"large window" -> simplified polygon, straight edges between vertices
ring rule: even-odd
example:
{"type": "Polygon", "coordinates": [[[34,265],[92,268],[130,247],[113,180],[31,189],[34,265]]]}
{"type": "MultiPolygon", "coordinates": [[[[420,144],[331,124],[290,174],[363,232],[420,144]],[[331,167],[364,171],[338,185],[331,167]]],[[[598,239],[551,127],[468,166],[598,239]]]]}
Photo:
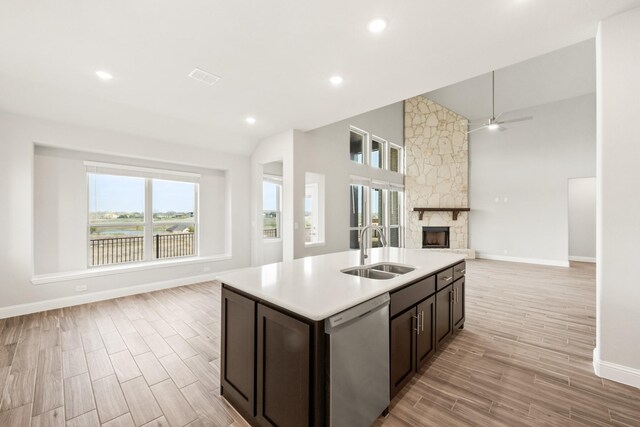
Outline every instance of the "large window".
{"type": "MultiPolygon", "coordinates": [[[[387,241],[387,245],[393,247],[403,247],[403,195],[401,186],[376,181],[368,182],[363,178],[356,178],[356,182],[352,182],[350,186],[350,249],[359,249],[359,234],[363,227],[369,224],[382,227],[387,241]]],[[[382,243],[379,234],[375,229],[367,233],[368,244],[372,247],[381,247],[382,243]]]]}
{"type": "Polygon", "coordinates": [[[281,177],[271,176],[265,175],[263,182],[263,235],[264,239],[277,239],[281,238],[281,202],[282,182],[281,177]]]}
{"type": "Polygon", "coordinates": [[[394,144],[389,144],[389,170],[393,172],[397,172],[401,173],[403,172],[402,167],[402,148],[394,144]]]}
{"type": "Polygon", "coordinates": [[[352,128],[350,132],[350,158],[353,162],[363,164],[365,159],[365,150],[367,139],[367,133],[354,128],[352,128]]]}
{"type": "Polygon", "coordinates": [[[385,166],[385,150],[386,144],[384,141],[377,138],[373,138],[371,142],[371,161],[370,163],[372,167],[383,169],[385,166]]]}
{"type": "Polygon", "coordinates": [[[139,176],[126,176],[127,171],[123,171],[122,175],[88,172],[88,266],[97,266],[180,257],[197,256],[197,218],[196,213],[198,184],[194,182],[173,181],[169,179],[155,179],[147,173],[134,173],[139,176]]]}
{"type": "Polygon", "coordinates": [[[350,217],[350,249],[359,249],[359,236],[360,230],[368,223],[365,210],[366,204],[365,200],[367,187],[359,184],[350,184],[350,211],[349,215],[350,217]]]}

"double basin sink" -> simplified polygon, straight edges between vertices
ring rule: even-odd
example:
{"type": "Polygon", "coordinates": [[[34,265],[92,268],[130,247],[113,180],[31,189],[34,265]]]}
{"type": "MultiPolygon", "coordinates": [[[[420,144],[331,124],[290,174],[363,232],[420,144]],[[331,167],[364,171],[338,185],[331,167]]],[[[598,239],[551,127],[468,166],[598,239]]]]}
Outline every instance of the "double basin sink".
{"type": "Polygon", "coordinates": [[[394,263],[383,263],[385,262],[371,265],[353,267],[341,270],[342,273],[370,279],[381,280],[388,280],[410,272],[416,269],[412,266],[394,263]]]}

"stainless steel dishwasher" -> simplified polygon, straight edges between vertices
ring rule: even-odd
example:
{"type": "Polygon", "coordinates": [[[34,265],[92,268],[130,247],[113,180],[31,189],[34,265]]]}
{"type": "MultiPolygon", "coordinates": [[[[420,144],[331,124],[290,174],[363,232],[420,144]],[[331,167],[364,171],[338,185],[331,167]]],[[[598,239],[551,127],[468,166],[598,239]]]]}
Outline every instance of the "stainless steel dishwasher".
{"type": "Polygon", "coordinates": [[[333,316],[325,320],[325,331],[329,336],[329,393],[330,427],[368,427],[386,410],[390,402],[389,321],[389,294],[387,293],[333,316]]]}

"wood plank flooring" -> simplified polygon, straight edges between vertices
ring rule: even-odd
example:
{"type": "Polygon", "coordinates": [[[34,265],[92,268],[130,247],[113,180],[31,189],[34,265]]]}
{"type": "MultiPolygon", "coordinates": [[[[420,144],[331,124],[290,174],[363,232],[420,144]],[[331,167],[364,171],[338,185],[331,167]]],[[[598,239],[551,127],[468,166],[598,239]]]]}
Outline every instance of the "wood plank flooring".
{"type": "MultiPolygon", "coordinates": [[[[219,395],[220,286],[215,283],[206,283],[7,319],[0,319],[0,426],[82,426],[248,426],[219,395]]],[[[597,378],[592,372],[591,357],[595,336],[595,270],[592,264],[576,264],[568,269],[479,260],[468,262],[466,325],[392,403],[389,417],[377,421],[375,426],[462,426],[467,425],[640,426],[640,390],[597,378]]]]}

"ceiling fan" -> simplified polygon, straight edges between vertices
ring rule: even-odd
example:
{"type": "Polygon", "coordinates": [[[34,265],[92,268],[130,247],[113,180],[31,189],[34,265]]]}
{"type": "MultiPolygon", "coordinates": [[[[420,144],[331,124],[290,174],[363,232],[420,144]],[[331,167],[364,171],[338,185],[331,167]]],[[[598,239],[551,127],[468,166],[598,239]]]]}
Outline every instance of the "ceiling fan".
{"type": "Polygon", "coordinates": [[[495,71],[492,71],[492,116],[485,121],[480,123],[469,123],[469,126],[479,125],[481,126],[474,129],[468,130],[467,134],[469,134],[483,129],[504,131],[508,129],[502,125],[504,124],[530,120],[534,118],[531,116],[499,121],[500,117],[505,113],[500,113],[497,117],[495,114],[495,71]]]}

